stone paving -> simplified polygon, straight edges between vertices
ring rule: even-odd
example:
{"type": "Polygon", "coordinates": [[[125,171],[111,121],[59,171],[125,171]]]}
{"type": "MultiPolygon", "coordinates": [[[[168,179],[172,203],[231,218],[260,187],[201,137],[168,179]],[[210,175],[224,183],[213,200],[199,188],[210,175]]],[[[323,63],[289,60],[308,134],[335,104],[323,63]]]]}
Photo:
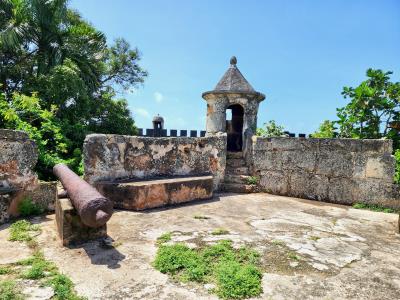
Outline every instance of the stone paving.
{"type": "MultiPolygon", "coordinates": [[[[217,299],[207,291],[208,286],[190,283],[186,284],[177,282],[151,267],[157,249],[156,238],[166,232],[172,232],[172,242],[184,242],[193,247],[206,243],[213,243],[219,239],[231,239],[237,247],[246,243],[262,253],[263,281],[263,294],[257,299],[400,299],[400,235],[396,233],[398,215],[354,209],[350,207],[259,193],[255,194],[220,194],[209,201],[168,208],[142,212],[116,211],[108,224],[108,234],[114,241],[111,249],[99,242],[91,242],[75,248],[62,248],[58,239],[53,214],[36,219],[43,231],[37,238],[46,258],[56,263],[58,267],[72,279],[79,294],[90,299],[217,299]],[[217,236],[210,233],[217,228],[226,229],[229,233],[217,236]]],[[[0,265],[16,261],[29,255],[29,251],[21,244],[7,241],[8,231],[6,224],[0,227],[0,265]]]]}

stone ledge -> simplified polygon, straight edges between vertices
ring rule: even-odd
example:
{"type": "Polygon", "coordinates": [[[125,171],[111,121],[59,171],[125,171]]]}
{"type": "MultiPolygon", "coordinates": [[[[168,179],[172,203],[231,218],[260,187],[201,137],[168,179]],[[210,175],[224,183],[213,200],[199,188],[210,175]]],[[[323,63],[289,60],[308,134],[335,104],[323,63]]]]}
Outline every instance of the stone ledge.
{"type": "Polygon", "coordinates": [[[29,139],[29,137],[27,133],[23,131],[18,130],[4,129],[0,129],[0,139],[2,139],[10,141],[25,141],[29,139]]]}
{"type": "Polygon", "coordinates": [[[118,182],[98,182],[94,184],[98,191],[106,197],[114,201],[114,207],[118,208],[134,210],[141,210],[165,206],[168,205],[188,202],[193,200],[208,199],[212,197],[213,193],[213,176],[199,176],[196,177],[170,178],[144,181],[118,182]]]}

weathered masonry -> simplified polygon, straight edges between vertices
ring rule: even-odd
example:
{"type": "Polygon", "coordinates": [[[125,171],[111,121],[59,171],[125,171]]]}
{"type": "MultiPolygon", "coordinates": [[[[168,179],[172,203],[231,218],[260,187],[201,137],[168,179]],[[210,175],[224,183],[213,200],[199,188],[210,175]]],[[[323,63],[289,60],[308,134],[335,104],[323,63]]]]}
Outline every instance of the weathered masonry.
{"type": "MultiPolygon", "coordinates": [[[[107,197],[114,201],[114,207],[139,210],[212,197],[214,191],[237,192],[248,192],[265,191],[269,193],[346,204],[360,202],[400,208],[399,188],[393,181],[395,163],[392,153],[392,143],[388,140],[315,139],[285,137],[263,138],[255,136],[259,103],[265,99],[264,94],[256,91],[247,81],[237,67],[237,61],[234,56],[230,62],[230,66],[214,89],[202,95],[207,103],[206,137],[176,137],[176,131],[169,137],[164,137],[163,119],[157,116],[153,127],[159,137],[153,137],[93,134],[86,137],[83,147],[85,179],[107,197]]],[[[49,208],[54,204],[55,184],[38,184],[37,175],[32,171],[38,156],[36,144],[23,132],[0,129],[0,223],[6,222],[9,217],[18,215],[18,204],[27,196],[49,208]]],[[[66,216],[70,216],[69,207],[65,207],[66,216]]]]}
{"type": "Polygon", "coordinates": [[[262,190],[275,194],[346,204],[361,202],[386,206],[395,208],[400,207],[399,199],[398,186],[393,183],[395,164],[392,154],[392,140],[325,139],[281,138],[267,138],[253,137],[253,170],[260,178],[259,184],[262,190]]]}
{"type": "MultiPolygon", "coordinates": [[[[230,66],[214,89],[202,95],[207,104],[206,138],[162,137],[158,138],[109,135],[89,135],[84,143],[85,169],[85,178],[90,182],[97,185],[105,180],[110,183],[97,188],[103,191],[110,191],[122,190],[126,193],[139,194],[138,190],[145,190],[149,198],[166,199],[158,201],[160,205],[169,204],[168,187],[163,194],[152,193],[158,186],[147,183],[139,184],[128,184],[124,181],[131,179],[142,180],[174,178],[178,176],[191,177],[213,175],[213,187],[215,191],[244,192],[266,191],[270,193],[323,201],[348,204],[360,202],[396,207],[400,207],[398,187],[393,181],[395,163],[393,158],[391,141],[385,140],[319,139],[291,138],[263,138],[255,136],[259,103],[265,99],[264,94],[256,91],[244,77],[237,67],[237,60],[234,56],[230,62],[230,66]],[[257,185],[253,184],[255,176],[259,179],[257,185]]],[[[128,203],[118,196],[120,207],[146,208],[156,205],[143,203],[143,197],[136,198],[132,196],[128,203]]]]}
{"type": "Polygon", "coordinates": [[[0,224],[8,221],[10,217],[19,215],[18,205],[25,199],[28,199],[40,206],[45,210],[54,210],[54,202],[56,195],[56,183],[48,182],[39,182],[36,174],[33,170],[37,162],[38,156],[38,151],[35,142],[28,138],[28,134],[22,131],[17,131],[4,129],[0,129],[0,224]]]}
{"type": "Polygon", "coordinates": [[[110,181],[132,179],[146,179],[187,176],[213,175],[214,187],[216,191],[224,177],[226,150],[226,135],[198,138],[156,138],[115,135],[93,134],[86,137],[83,149],[85,173],[85,179],[90,183],[102,181],[110,181]]]}
{"type": "Polygon", "coordinates": [[[351,204],[357,202],[386,205],[392,207],[400,207],[400,196],[397,185],[393,183],[395,163],[392,153],[392,143],[388,140],[317,139],[293,138],[262,138],[254,136],[257,125],[257,115],[259,103],[266,98],[263,94],[255,91],[237,68],[237,59],[232,57],[229,68],[213,91],[203,93],[203,97],[207,102],[207,136],[223,133],[227,133],[227,155],[224,182],[220,188],[225,191],[240,192],[265,191],[275,194],[339,203],[351,204]],[[247,183],[252,176],[257,176],[259,180],[257,188],[247,183]],[[231,108],[231,121],[226,114],[231,108]]]}
{"type": "Polygon", "coordinates": [[[84,147],[85,179],[91,183],[105,196],[114,201],[114,207],[135,210],[141,210],[196,200],[203,200],[211,198],[214,190],[218,190],[224,177],[226,150],[226,135],[197,138],[173,138],[162,137],[156,138],[113,135],[103,135],[95,134],[86,137],[84,147]]]}

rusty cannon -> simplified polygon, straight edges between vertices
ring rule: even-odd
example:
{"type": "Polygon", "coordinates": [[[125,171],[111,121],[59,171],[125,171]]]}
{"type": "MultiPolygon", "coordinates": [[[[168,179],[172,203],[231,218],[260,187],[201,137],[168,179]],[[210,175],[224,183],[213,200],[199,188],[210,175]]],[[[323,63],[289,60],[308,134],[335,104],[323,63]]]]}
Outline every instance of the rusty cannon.
{"type": "Polygon", "coordinates": [[[53,173],[58,177],[67,193],[67,194],[78,213],[81,218],[82,223],[90,227],[95,228],[103,226],[110,219],[113,212],[113,202],[103,196],[93,187],[68,168],[65,164],[56,164],[53,169],[53,173]]]}

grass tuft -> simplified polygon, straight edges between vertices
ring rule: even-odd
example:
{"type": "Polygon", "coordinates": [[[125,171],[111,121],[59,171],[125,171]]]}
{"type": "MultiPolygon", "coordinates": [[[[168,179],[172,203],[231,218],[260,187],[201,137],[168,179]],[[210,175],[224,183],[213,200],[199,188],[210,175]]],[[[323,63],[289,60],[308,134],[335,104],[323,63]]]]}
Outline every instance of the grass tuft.
{"type": "Polygon", "coordinates": [[[37,215],[41,214],[44,212],[44,208],[40,205],[35,203],[28,197],[29,198],[25,198],[19,203],[18,208],[20,215],[26,217],[26,216],[37,215]]]}
{"type": "Polygon", "coordinates": [[[273,240],[272,243],[273,245],[280,246],[285,246],[285,243],[283,241],[279,240],[273,240]]]}
{"type": "Polygon", "coordinates": [[[74,290],[74,286],[71,280],[66,276],[62,274],[57,274],[57,275],[53,277],[49,282],[48,280],[48,285],[52,286],[54,293],[55,294],[54,299],[63,300],[81,300],[86,299],[77,295],[74,290]]]}
{"type": "Polygon", "coordinates": [[[221,228],[216,228],[218,229],[214,229],[211,233],[213,235],[224,235],[229,234],[229,231],[227,229],[221,228]]]}
{"type": "Polygon", "coordinates": [[[388,208],[380,205],[372,204],[360,203],[356,203],[352,205],[353,208],[358,209],[364,209],[373,211],[377,212],[392,213],[400,213],[400,210],[396,210],[391,208],[388,208]]]}
{"type": "Polygon", "coordinates": [[[294,252],[289,252],[288,254],[288,258],[294,260],[299,261],[300,259],[300,257],[294,252]]]}
{"type": "Polygon", "coordinates": [[[157,244],[161,245],[162,244],[168,242],[172,240],[172,233],[168,232],[161,235],[161,236],[157,238],[157,244]]]}
{"type": "Polygon", "coordinates": [[[258,267],[260,254],[256,251],[250,248],[244,246],[238,249],[233,249],[231,240],[222,240],[216,244],[197,249],[191,249],[183,244],[165,245],[161,245],[157,252],[156,258],[153,263],[154,267],[161,272],[169,274],[184,282],[188,281],[192,281],[204,283],[215,283],[217,287],[213,290],[220,298],[229,298],[240,299],[259,295],[262,292],[261,283],[262,274],[258,267]]]}
{"type": "Polygon", "coordinates": [[[23,260],[17,263],[20,265],[30,266],[30,268],[25,271],[21,274],[21,278],[35,280],[43,278],[49,276],[51,276],[57,273],[57,269],[54,263],[46,260],[42,252],[36,251],[33,256],[27,259],[23,260]]]}
{"type": "Polygon", "coordinates": [[[10,233],[9,240],[12,241],[31,241],[32,239],[31,233],[34,232],[41,230],[39,229],[41,228],[37,225],[33,225],[29,222],[26,220],[19,220],[11,225],[10,228],[10,233]]]}
{"type": "Polygon", "coordinates": [[[4,267],[0,267],[0,275],[3,275],[12,273],[12,269],[10,267],[6,266],[4,267]]]}

